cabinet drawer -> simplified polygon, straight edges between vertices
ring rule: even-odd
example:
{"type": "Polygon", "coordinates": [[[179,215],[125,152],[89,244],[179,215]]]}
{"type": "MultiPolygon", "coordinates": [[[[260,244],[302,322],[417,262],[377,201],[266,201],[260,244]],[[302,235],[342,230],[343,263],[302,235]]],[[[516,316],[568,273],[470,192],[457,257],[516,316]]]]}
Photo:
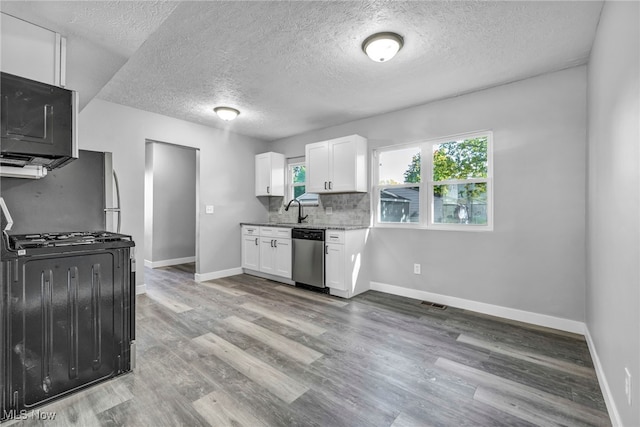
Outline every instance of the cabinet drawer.
{"type": "Polygon", "coordinates": [[[291,228],[285,227],[260,227],[260,236],[265,237],[283,238],[290,239],[291,237],[291,228]]]}
{"type": "Polygon", "coordinates": [[[325,238],[327,243],[333,243],[344,244],[345,238],[345,232],[340,230],[327,230],[326,232],[326,236],[325,238]]]}
{"type": "Polygon", "coordinates": [[[259,236],[260,234],[260,227],[256,226],[242,226],[242,235],[259,236]]]}

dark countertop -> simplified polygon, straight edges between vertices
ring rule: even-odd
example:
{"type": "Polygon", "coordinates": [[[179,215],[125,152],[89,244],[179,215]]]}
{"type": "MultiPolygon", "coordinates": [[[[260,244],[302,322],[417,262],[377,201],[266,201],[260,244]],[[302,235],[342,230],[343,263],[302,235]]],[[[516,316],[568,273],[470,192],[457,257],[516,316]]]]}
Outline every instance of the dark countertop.
{"type": "Polygon", "coordinates": [[[351,225],[329,224],[318,224],[300,223],[302,224],[294,223],[257,223],[253,222],[249,223],[243,222],[239,225],[248,225],[257,226],[272,227],[295,228],[307,228],[327,230],[329,229],[334,230],[342,230],[346,231],[351,230],[367,229],[370,226],[358,225],[351,225]]]}

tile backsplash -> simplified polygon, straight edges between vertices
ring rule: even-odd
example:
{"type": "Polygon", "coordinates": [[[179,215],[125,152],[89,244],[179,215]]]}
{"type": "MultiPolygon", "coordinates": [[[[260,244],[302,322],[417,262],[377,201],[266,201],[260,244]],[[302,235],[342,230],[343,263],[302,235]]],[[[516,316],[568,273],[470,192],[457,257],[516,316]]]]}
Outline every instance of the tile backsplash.
{"type": "MultiPolygon", "coordinates": [[[[361,225],[366,226],[370,225],[370,197],[369,193],[345,193],[337,194],[319,195],[319,206],[303,206],[303,215],[308,215],[308,217],[304,222],[312,224],[361,225]],[[326,215],[326,207],[332,207],[332,214],[326,215]]],[[[284,206],[289,202],[282,197],[269,197],[269,222],[279,223],[296,222],[298,213],[298,207],[296,203],[292,204],[289,211],[284,211],[284,206]]]]}

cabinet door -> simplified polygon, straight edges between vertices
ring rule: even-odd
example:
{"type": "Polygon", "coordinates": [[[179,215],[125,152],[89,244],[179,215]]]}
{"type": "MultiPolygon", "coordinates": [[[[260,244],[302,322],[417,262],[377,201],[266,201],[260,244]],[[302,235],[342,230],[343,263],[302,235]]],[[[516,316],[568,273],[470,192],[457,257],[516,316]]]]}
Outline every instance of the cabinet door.
{"type": "Polygon", "coordinates": [[[270,186],[268,195],[273,196],[284,196],[285,186],[285,159],[284,155],[277,153],[270,153],[270,186]]]}
{"type": "Polygon", "coordinates": [[[256,155],[255,160],[255,192],[256,196],[261,196],[270,195],[271,187],[271,164],[269,154],[265,152],[265,154],[256,155]]]}
{"type": "Polygon", "coordinates": [[[330,190],[339,192],[356,190],[356,142],[349,138],[343,138],[332,141],[329,153],[330,155],[330,190]]]}
{"type": "Polygon", "coordinates": [[[255,236],[250,236],[244,235],[242,242],[242,267],[258,271],[260,267],[259,263],[260,253],[259,237],[255,236]]]}
{"type": "Polygon", "coordinates": [[[269,237],[260,237],[260,253],[259,258],[260,266],[259,271],[266,273],[273,274],[275,270],[274,267],[274,251],[273,245],[274,239],[269,237]]]}
{"type": "Polygon", "coordinates": [[[326,281],[326,285],[327,287],[346,291],[345,276],[345,258],[344,245],[338,244],[326,244],[325,249],[326,281]]]}
{"type": "Polygon", "coordinates": [[[276,247],[275,249],[274,274],[285,277],[286,278],[291,279],[292,275],[292,247],[290,239],[278,239],[274,242],[276,247]]]}
{"type": "Polygon", "coordinates": [[[118,266],[111,252],[72,256],[60,256],[48,259],[29,259],[24,263],[22,280],[13,284],[15,307],[23,308],[13,311],[11,345],[13,364],[10,370],[19,407],[29,408],[41,401],[118,373],[121,355],[118,351],[123,338],[122,285],[122,267],[118,266]]]}
{"type": "Polygon", "coordinates": [[[329,147],[328,142],[320,142],[318,143],[308,144],[305,149],[306,159],[306,191],[310,193],[324,193],[328,192],[329,173],[329,147]]]}

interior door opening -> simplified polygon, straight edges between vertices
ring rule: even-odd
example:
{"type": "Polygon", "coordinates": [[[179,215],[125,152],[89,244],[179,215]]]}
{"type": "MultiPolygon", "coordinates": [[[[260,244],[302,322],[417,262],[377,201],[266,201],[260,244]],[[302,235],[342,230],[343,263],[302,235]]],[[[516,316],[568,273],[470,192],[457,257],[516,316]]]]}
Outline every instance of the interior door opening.
{"type": "Polygon", "coordinates": [[[159,268],[176,268],[192,277],[198,272],[198,239],[199,217],[198,212],[199,200],[199,149],[163,142],[147,140],[145,147],[145,201],[144,205],[145,225],[145,267],[154,269],[159,268]]]}

